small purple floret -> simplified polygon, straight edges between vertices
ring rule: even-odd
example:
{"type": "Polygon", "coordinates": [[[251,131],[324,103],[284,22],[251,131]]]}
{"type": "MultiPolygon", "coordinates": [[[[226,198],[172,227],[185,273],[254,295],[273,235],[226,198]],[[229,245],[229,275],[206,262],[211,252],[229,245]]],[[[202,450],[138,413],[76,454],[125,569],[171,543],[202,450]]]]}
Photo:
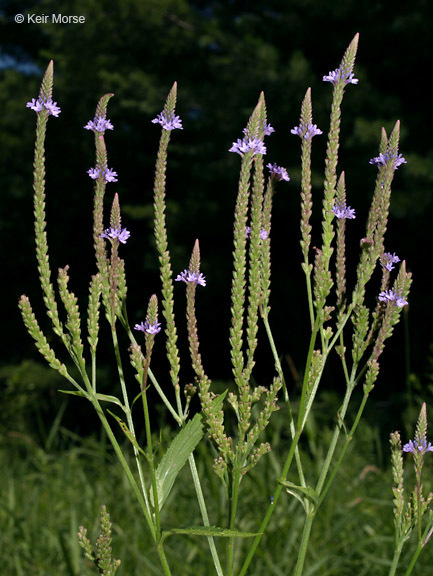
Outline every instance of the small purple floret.
{"type": "Polygon", "coordinates": [[[102,176],[103,176],[105,181],[108,182],[117,182],[117,172],[113,171],[112,169],[104,168],[103,169],[97,168],[92,168],[87,171],[87,172],[91,178],[95,180],[102,176]]]}
{"type": "MultiPolygon", "coordinates": [[[[263,240],[268,238],[268,233],[265,229],[261,229],[260,232],[260,238],[263,240]]],[[[249,238],[251,234],[251,228],[252,227],[248,226],[246,228],[246,237],[249,238]]]]}
{"type": "Polygon", "coordinates": [[[420,443],[415,439],[414,441],[410,440],[408,443],[403,446],[403,452],[411,452],[414,454],[423,454],[429,451],[433,451],[433,445],[424,438],[420,443]]]}
{"type": "Polygon", "coordinates": [[[237,138],[237,142],[233,142],[233,146],[228,151],[237,153],[242,156],[250,151],[252,151],[254,155],[257,154],[265,155],[267,150],[262,140],[258,138],[251,138],[245,137],[241,140],[237,138]]]}
{"type": "Polygon", "coordinates": [[[127,240],[130,236],[130,232],[125,228],[123,229],[119,227],[116,228],[110,227],[100,234],[100,237],[108,239],[118,239],[119,243],[125,244],[127,240]]]}
{"type": "Polygon", "coordinates": [[[335,85],[341,80],[344,80],[345,84],[351,83],[356,84],[358,83],[358,79],[354,78],[354,74],[343,69],[339,68],[333,71],[332,71],[327,75],[323,76],[323,81],[328,81],[335,85]]]}
{"type": "Polygon", "coordinates": [[[174,129],[183,129],[182,125],[182,121],[179,116],[172,114],[167,115],[165,111],[164,111],[159,114],[152,121],[152,123],[158,123],[162,126],[164,130],[170,131],[174,129]]]}
{"type": "Polygon", "coordinates": [[[155,335],[159,333],[161,330],[161,323],[156,322],[152,323],[147,321],[145,322],[141,322],[140,324],[136,324],[134,327],[135,330],[138,330],[151,335],[155,335]]]}
{"type": "Polygon", "coordinates": [[[333,208],[332,207],[332,211],[338,219],[352,219],[356,218],[355,212],[354,208],[353,210],[350,206],[347,207],[345,203],[341,204],[335,204],[333,208]]]}
{"type": "Polygon", "coordinates": [[[380,301],[385,302],[390,302],[394,301],[395,303],[398,307],[402,307],[408,304],[408,303],[401,295],[401,294],[391,289],[380,292],[379,297],[378,297],[380,301]]]}
{"type": "Polygon", "coordinates": [[[399,262],[401,260],[400,259],[395,253],[393,254],[386,252],[383,256],[380,261],[382,266],[388,270],[388,271],[392,271],[394,268],[394,264],[399,262]]]}
{"type": "Polygon", "coordinates": [[[109,119],[105,118],[102,116],[95,116],[94,120],[88,122],[84,127],[85,129],[94,131],[95,132],[104,132],[108,129],[112,130],[114,128],[109,119]]]}
{"type": "Polygon", "coordinates": [[[200,284],[202,286],[206,286],[206,281],[205,277],[202,273],[190,272],[189,270],[185,270],[176,277],[175,281],[182,281],[186,283],[192,283],[196,285],[200,284]]]}
{"type": "Polygon", "coordinates": [[[407,162],[401,154],[397,154],[397,157],[394,153],[386,152],[382,153],[377,157],[372,158],[369,162],[370,164],[377,165],[385,166],[392,161],[394,164],[394,170],[397,170],[400,165],[407,162]]]}
{"type": "Polygon", "coordinates": [[[290,178],[286,169],[275,164],[267,163],[267,167],[270,171],[271,175],[275,180],[279,181],[283,180],[288,181],[290,181],[290,178]]]}
{"type": "Polygon", "coordinates": [[[274,132],[275,132],[275,129],[268,123],[267,125],[265,122],[264,127],[263,131],[264,135],[265,136],[269,135],[274,132]]]}
{"type": "Polygon", "coordinates": [[[306,140],[311,140],[314,136],[319,135],[323,133],[320,129],[318,129],[316,124],[306,124],[304,123],[291,129],[291,133],[297,135],[302,138],[306,140]]]}
{"type": "Polygon", "coordinates": [[[43,97],[39,96],[37,100],[33,98],[31,101],[26,103],[26,107],[28,107],[38,113],[42,111],[44,107],[48,111],[48,115],[52,115],[56,117],[61,113],[61,109],[57,106],[57,102],[53,102],[51,98],[45,100],[43,97]]]}
{"type": "MultiPolygon", "coordinates": [[[[263,126],[263,135],[266,136],[267,136],[275,132],[275,129],[272,127],[270,123],[264,123],[263,126]]],[[[248,128],[244,128],[243,131],[244,135],[247,136],[248,132],[248,128]]]]}

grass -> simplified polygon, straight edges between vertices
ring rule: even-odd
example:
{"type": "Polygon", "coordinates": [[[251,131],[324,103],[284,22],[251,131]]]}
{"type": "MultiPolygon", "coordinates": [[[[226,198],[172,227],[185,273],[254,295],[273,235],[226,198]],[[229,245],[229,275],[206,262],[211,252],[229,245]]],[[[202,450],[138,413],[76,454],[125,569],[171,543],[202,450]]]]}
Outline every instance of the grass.
{"type": "MultiPolygon", "coordinates": [[[[6,434],[0,445],[0,542],[1,574],[22,576],[89,576],[97,572],[79,549],[76,533],[80,525],[86,526],[92,543],[97,536],[100,505],[106,504],[113,523],[113,556],[123,561],[117,573],[121,576],[160,574],[158,561],[134,498],[104,437],[80,438],[59,426],[48,450],[39,446],[30,434],[6,434]]],[[[377,428],[364,424],[355,439],[334,485],[317,516],[304,576],[387,575],[393,550],[392,480],[387,447],[381,453],[377,428]]],[[[275,511],[269,532],[263,541],[249,572],[253,576],[286,576],[292,574],[302,527],[303,515],[302,504],[287,494],[275,511]]],[[[269,432],[273,450],[242,482],[242,498],[238,526],[240,530],[254,531],[269,502],[273,484],[279,473],[279,456],[285,453],[289,443],[283,412],[278,412],[269,432]]],[[[214,573],[206,540],[195,537],[171,536],[167,553],[174,574],[203,576],[214,573]]],[[[162,521],[165,527],[178,527],[201,523],[187,466],[181,473],[163,511],[162,521]]],[[[197,454],[197,461],[213,524],[225,526],[226,507],[218,479],[212,472],[212,458],[210,445],[202,445],[197,454]]],[[[312,421],[303,449],[308,454],[306,467],[313,479],[317,477],[330,435],[330,428],[321,422],[312,421]]],[[[416,576],[431,575],[433,553],[431,542],[423,551],[415,572],[416,576]]],[[[425,459],[425,490],[431,489],[433,463],[425,459]]],[[[248,542],[241,540],[237,549],[239,564],[247,550],[248,542]]],[[[171,431],[164,428],[157,440],[164,447],[171,431]]],[[[403,575],[408,563],[407,555],[403,555],[399,573],[403,575]]],[[[326,406],[322,405],[317,412],[326,414],[326,406]]],[[[407,475],[412,476],[411,466],[408,462],[407,475]]]]}

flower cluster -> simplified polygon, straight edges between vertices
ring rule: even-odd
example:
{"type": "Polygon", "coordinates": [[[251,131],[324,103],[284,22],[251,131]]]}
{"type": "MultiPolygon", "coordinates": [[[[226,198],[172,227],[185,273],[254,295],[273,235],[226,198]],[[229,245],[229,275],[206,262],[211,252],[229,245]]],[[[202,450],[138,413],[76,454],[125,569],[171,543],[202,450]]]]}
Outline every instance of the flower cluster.
{"type": "Polygon", "coordinates": [[[405,159],[401,154],[397,154],[390,152],[381,153],[378,157],[372,158],[369,162],[369,164],[386,166],[388,163],[393,162],[395,171],[402,163],[407,163],[405,159]]]}
{"type": "Polygon", "coordinates": [[[279,181],[283,180],[288,181],[290,181],[290,178],[286,169],[282,167],[278,166],[274,163],[275,164],[268,163],[267,167],[270,171],[271,175],[275,180],[279,181]]]}
{"type": "Polygon", "coordinates": [[[319,135],[323,133],[320,129],[318,129],[316,124],[311,124],[301,123],[300,125],[295,127],[291,129],[291,133],[297,135],[302,138],[306,140],[311,140],[314,136],[319,135]]]}
{"type": "Polygon", "coordinates": [[[402,307],[408,304],[408,303],[402,296],[402,295],[394,290],[390,289],[391,290],[387,290],[380,292],[379,297],[378,297],[380,301],[385,302],[390,302],[394,301],[395,303],[398,307],[402,307]]]}
{"type": "Polygon", "coordinates": [[[356,211],[349,206],[348,205],[347,207],[345,203],[340,204],[336,203],[332,209],[332,211],[338,219],[353,219],[356,217],[355,212],[356,211]]]}
{"type": "Polygon", "coordinates": [[[161,323],[157,322],[152,323],[146,320],[145,322],[141,322],[140,324],[135,324],[134,329],[151,335],[155,335],[159,333],[161,329],[161,323]]]}
{"type": "Polygon", "coordinates": [[[100,177],[104,177],[105,182],[117,182],[117,172],[114,171],[106,167],[104,168],[90,168],[87,172],[91,178],[95,180],[100,177]]]}
{"type": "MultiPolygon", "coordinates": [[[[265,229],[261,229],[260,232],[260,238],[263,240],[268,238],[268,233],[265,229]]],[[[251,228],[252,227],[248,226],[246,228],[246,236],[247,238],[250,236],[251,232],[251,228]]]]}
{"type": "Polygon", "coordinates": [[[164,130],[169,131],[176,129],[183,129],[182,122],[179,116],[175,115],[174,113],[168,114],[164,111],[159,114],[152,121],[152,123],[158,123],[162,126],[164,130]]]}
{"type": "Polygon", "coordinates": [[[100,235],[100,237],[108,239],[117,239],[121,243],[125,244],[127,240],[130,236],[130,232],[125,228],[123,230],[120,226],[115,228],[111,227],[105,230],[100,235]]]}
{"type": "Polygon", "coordinates": [[[423,454],[429,451],[433,451],[433,447],[430,441],[428,443],[426,438],[418,439],[415,438],[413,441],[411,440],[403,446],[403,452],[411,452],[414,454],[420,453],[423,454]]]}
{"type": "Polygon", "coordinates": [[[257,138],[251,138],[245,137],[242,140],[237,138],[237,142],[233,142],[232,147],[228,150],[231,152],[235,152],[241,155],[241,156],[252,150],[253,154],[266,154],[266,147],[261,139],[257,138]]]}
{"type": "Polygon", "coordinates": [[[328,75],[323,76],[323,81],[331,82],[333,85],[337,84],[340,80],[344,80],[345,85],[350,83],[357,84],[359,79],[354,78],[354,74],[342,68],[339,68],[333,71],[330,71],[328,75]]]}
{"type": "Polygon", "coordinates": [[[27,102],[26,106],[38,113],[42,111],[44,108],[48,111],[48,115],[52,115],[56,117],[60,114],[61,110],[57,105],[57,102],[53,102],[51,98],[47,99],[43,98],[44,97],[39,96],[37,100],[34,98],[29,102],[27,102]]]}
{"type": "Polygon", "coordinates": [[[95,116],[94,120],[88,122],[84,127],[85,129],[90,130],[101,133],[108,129],[113,130],[113,126],[109,120],[102,116],[95,116]]]}
{"type": "Polygon", "coordinates": [[[206,286],[206,281],[205,276],[201,273],[192,272],[188,270],[185,270],[176,277],[175,281],[182,281],[186,283],[192,283],[196,285],[200,284],[202,286],[206,286]]]}
{"type": "Polygon", "coordinates": [[[400,258],[394,253],[395,254],[388,253],[384,253],[380,261],[381,265],[389,271],[392,271],[394,268],[394,264],[399,262],[400,258]]]}

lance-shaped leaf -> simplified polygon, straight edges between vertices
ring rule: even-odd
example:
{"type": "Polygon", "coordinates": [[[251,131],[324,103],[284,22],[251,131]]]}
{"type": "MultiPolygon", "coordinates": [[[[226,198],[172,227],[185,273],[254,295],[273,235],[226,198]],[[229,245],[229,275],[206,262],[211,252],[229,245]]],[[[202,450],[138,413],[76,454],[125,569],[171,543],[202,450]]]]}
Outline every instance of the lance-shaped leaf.
{"type": "MultiPolygon", "coordinates": [[[[173,440],[158,466],[156,473],[156,477],[159,506],[159,510],[163,506],[172,488],[177,476],[202,438],[204,433],[201,414],[197,414],[193,419],[189,421],[173,440]]],[[[153,495],[151,491],[151,500],[154,506],[153,495]]]]}

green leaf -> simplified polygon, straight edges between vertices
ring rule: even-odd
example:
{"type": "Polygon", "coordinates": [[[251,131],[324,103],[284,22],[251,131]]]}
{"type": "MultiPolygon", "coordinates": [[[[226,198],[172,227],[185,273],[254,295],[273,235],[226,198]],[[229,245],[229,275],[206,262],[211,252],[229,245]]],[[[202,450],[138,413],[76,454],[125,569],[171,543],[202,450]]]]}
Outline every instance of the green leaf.
{"type": "Polygon", "coordinates": [[[190,535],[194,535],[208,537],[222,537],[249,538],[256,537],[259,533],[249,532],[245,532],[213,526],[205,527],[207,526],[193,526],[186,528],[175,528],[163,531],[161,542],[167,537],[174,534],[190,535]]]}
{"type": "Polygon", "coordinates": [[[134,434],[130,431],[126,423],[120,418],[109,410],[107,410],[109,414],[115,418],[118,422],[122,430],[127,438],[136,449],[146,457],[147,460],[147,455],[142,449],[138,443],[136,438],[134,434]]]}
{"type": "MultiPolygon", "coordinates": [[[[202,438],[204,433],[201,414],[197,414],[193,419],[189,421],[173,440],[160,462],[156,471],[156,477],[159,509],[162,508],[171,490],[177,476],[196,447],[202,438]]],[[[153,492],[151,491],[150,495],[152,504],[154,506],[153,492]]]]}
{"type": "Polygon", "coordinates": [[[120,400],[116,397],[114,396],[97,393],[96,396],[97,399],[102,401],[114,403],[115,404],[122,408],[122,410],[125,410],[123,405],[120,400]]]}
{"type": "Polygon", "coordinates": [[[57,391],[66,394],[73,395],[86,398],[89,399],[89,398],[88,394],[80,391],[68,390],[59,390],[57,391]]]}
{"type": "MultiPolygon", "coordinates": [[[[114,403],[120,407],[124,410],[124,406],[118,398],[110,395],[106,395],[98,393],[95,395],[98,400],[114,403]]],[[[86,392],[70,390],[57,390],[62,393],[82,397],[90,400],[90,395],[86,392]]]]}
{"type": "Polygon", "coordinates": [[[296,498],[302,503],[305,509],[305,504],[304,499],[306,498],[312,502],[315,506],[318,502],[319,496],[315,490],[310,486],[303,487],[295,484],[289,481],[285,481],[281,480],[280,482],[286,489],[288,493],[292,495],[296,498]]]}

